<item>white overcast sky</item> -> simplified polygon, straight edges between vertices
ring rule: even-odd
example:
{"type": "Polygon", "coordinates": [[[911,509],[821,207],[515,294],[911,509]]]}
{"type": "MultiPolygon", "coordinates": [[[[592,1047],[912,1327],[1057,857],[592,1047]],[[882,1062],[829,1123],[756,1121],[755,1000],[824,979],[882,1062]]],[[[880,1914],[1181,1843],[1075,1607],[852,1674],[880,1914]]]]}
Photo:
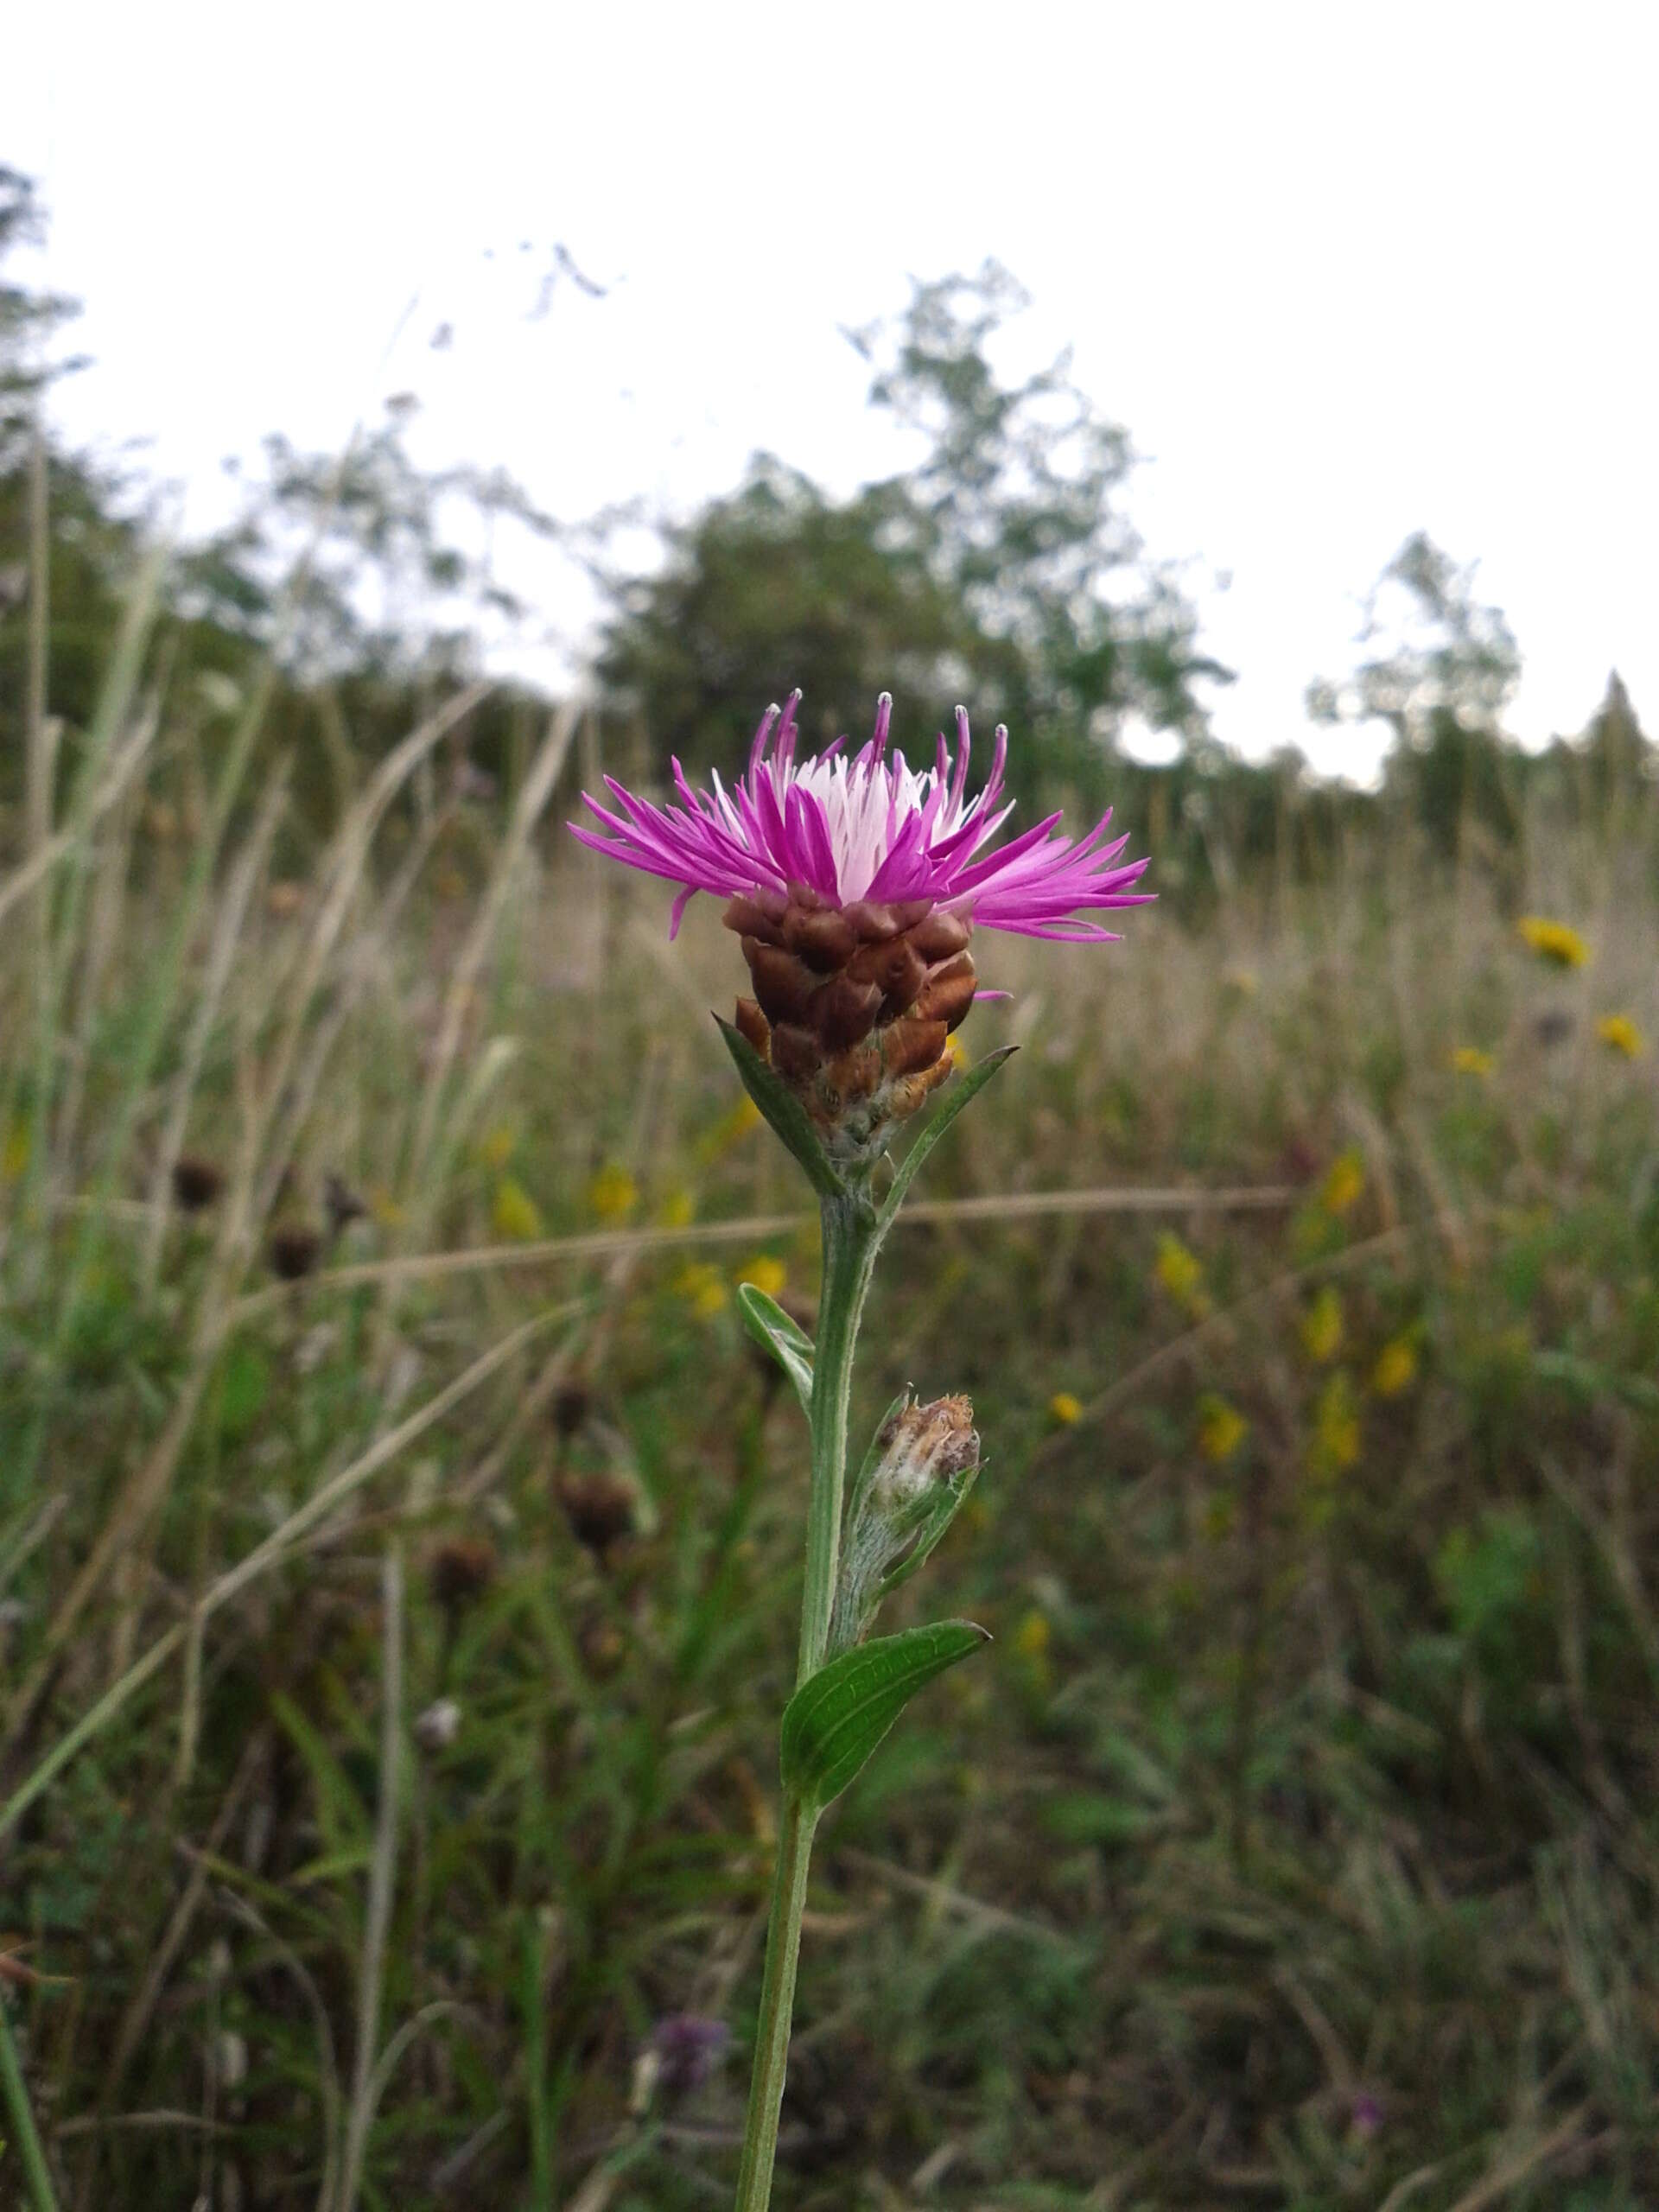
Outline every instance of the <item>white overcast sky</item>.
{"type": "MultiPolygon", "coordinates": [[[[291,4],[242,8],[85,0],[10,22],[0,60],[0,157],[38,177],[53,219],[42,274],[86,302],[79,338],[97,365],[62,393],[60,415],[77,437],[149,439],[156,473],[186,486],[189,519],[217,512],[220,460],[278,427],[305,445],[334,448],[394,390],[421,393],[423,456],[504,464],[562,517],[639,493],[682,511],[733,484],[760,447],[843,489],[902,459],[837,328],[902,306],[908,280],[1001,258],[1033,293],[1028,359],[1074,343],[1077,378],[1147,455],[1130,506],[1154,553],[1190,560],[1210,644],[1240,675],[1215,706],[1218,734],[1252,752],[1294,736],[1326,766],[1363,770],[1363,741],[1307,730],[1301,698],[1309,677],[1345,669],[1364,589],[1408,531],[1426,527],[1508,612],[1527,661],[1514,725],[1529,740],[1583,726],[1615,664],[1659,732],[1655,86],[1659,79],[1659,7],[1573,4],[1053,5],[589,6],[291,4]],[[531,318],[555,240],[609,292],[602,302],[558,285],[545,315],[531,318]]],[[[567,632],[584,608],[568,577],[538,567],[525,575],[567,632]]]]}

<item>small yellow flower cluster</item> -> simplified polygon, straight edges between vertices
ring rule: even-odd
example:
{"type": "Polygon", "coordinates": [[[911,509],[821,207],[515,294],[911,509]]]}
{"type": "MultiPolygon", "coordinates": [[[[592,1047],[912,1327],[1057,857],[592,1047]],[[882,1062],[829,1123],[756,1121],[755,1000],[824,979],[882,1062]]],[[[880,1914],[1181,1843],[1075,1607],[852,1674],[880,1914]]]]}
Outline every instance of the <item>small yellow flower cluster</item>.
{"type": "Polygon", "coordinates": [[[495,1234],[506,1241],[529,1243],[539,1239],[543,1234],[543,1217],[535,1201],[517,1179],[504,1175],[496,1185],[492,1207],[492,1224],[495,1234]]]}
{"type": "Polygon", "coordinates": [[[697,1207],[696,1194],[685,1186],[677,1186],[665,1195],[658,1211],[658,1224],[668,1229],[683,1229],[689,1226],[696,1217],[697,1207]]]}
{"type": "Polygon", "coordinates": [[[1321,1208],[1333,1218],[1341,1218],[1350,1212],[1365,1191],[1365,1177],[1363,1159],[1358,1152],[1351,1149],[1337,1157],[1327,1174],[1319,1193],[1321,1208]]]}
{"type": "Polygon", "coordinates": [[[1235,1455],[1249,1433],[1249,1424],[1236,1408],[1216,1394],[1206,1394],[1199,1402],[1198,1446],[1204,1457],[1219,1466],[1235,1455]]]}
{"type": "Polygon", "coordinates": [[[787,1268],[782,1261],[771,1255],[761,1254],[755,1256],[739,1272],[739,1283],[751,1285],[768,1298],[776,1299],[786,1286],[787,1268]]]}
{"type": "Polygon", "coordinates": [[[498,1173],[505,1168],[516,1147],[516,1135],[512,1126],[502,1124],[491,1128],[479,1142],[478,1155],[484,1166],[498,1173]]]}
{"type": "Polygon", "coordinates": [[[1300,1325],[1301,1342],[1307,1355],[1316,1364],[1326,1364],[1336,1357],[1342,1346],[1344,1332],[1344,1313],[1340,1296],[1333,1286],[1327,1284],[1319,1291],[1302,1316],[1300,1325]]]}
{"type": "Polygon", "coordinates": [[[1408,1338],[1400,1337],[1387,1344],[1380,1353],[1371,1372],[1370,1386],[1373,1395],[1389,1400],[1402,1394],[1415,1379],[1418,1365],[1416,1350],[1408,1338]]]}
{"type": "Polygon", "coordinates": [[[697,1151],[705,1160],[714,1159],[728,1151],[760,1123],[761,1115],[752,1099],[745,1091],[727,1112],[721,1116],[698,1141],[697,1151]]]}
{"type": "Polygon", "coordinates": [[[674,1288],[700,1319],[712,1319],[723,1310],[728,1302],[728,1285],[719,1270],[706,1262],[690,1262],[675,1279],[674,1288]]]}
{"type": "Polygon", "coordinates": [[[1517,935],[1531,951],[1542,961],[1567,970],[1584,968],[1590,957],[1589,948],[1581,935],[1568,925],[1539,916],[1523,916],[1516,925],[1517,935]]]}
{"type": "Polygon", "coordinates": [[[1359,1414],[1351,1379],[1344,1370],[1332,1374],[1320,1395],[1315,1414],[1314,1433],[1310,1456],[1311,1470],[1317,1478],[1328,1481],[1353,1466],[1361,1454],[1361,1430],[1359,1414]]]}
{"type": "Polygon", "coordinates": [[[1628,1059],[1633,1060],[1642,1056],[1645,1050],[1645,1039],[1642,1032],[1631,1018],[1620,1013],[1600,1017],[1596,1025],[1596,1033],[1600,1041],[1611,1050],[1628,1059]]]}
{"type": "Polygon", "coordinates": [[[588,1198],[592,1211],[601,1221],[618,1222],[626,1219],[638,1204],[639,1188],[633,1177],[620,1163],[610,1162],[596,1175],[588,1187],[588,1198]]]}
{"type": "Polygon", "coordinates": [[[1072,1392],[1062,1390],[1054,1394],[1049,1402],[1048,1411],[1051,1420],[1063,1427],[1076,1424],[1081,1417],[1084,1409],[1081,1401],[1072,1392]]]}
{"type": "Polygon", "coordinates": [[[1451,1056],[1451,1065],[1454,1071],[1483,1079],[1490,1078],[1494,1071],[1495,1060],[1492,1054],[1478,1047],[1465,1045],[1455,1048],[1451,1056]]]}
{"type": "Polygon", "coordinates": [[[1161,1288],[1193,1318],[1201,1318],[1210,1311],[1211,1301],[1204,1287],[1202,1266],[1193,1253],[1173,1234],[1166,1231],[1160,1236],[1154,1274],[1161,1288]]]}
{"type": "Polygon", "coordinates": [[[1052,1625],[1046,1616],[1039,1609],[1033,1608],[1023,1616],[1013,1639],[1015,1651],[1027,1662],[1041,1662],[1048,1653],[1052,1640],[1052,1625]]]}

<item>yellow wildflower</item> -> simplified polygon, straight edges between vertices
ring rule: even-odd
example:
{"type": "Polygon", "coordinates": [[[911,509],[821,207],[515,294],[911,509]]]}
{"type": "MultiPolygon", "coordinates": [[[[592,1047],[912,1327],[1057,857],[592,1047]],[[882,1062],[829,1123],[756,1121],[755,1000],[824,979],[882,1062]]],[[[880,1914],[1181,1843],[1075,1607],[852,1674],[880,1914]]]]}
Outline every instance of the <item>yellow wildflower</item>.
{"type": "Polygon", "coordinates": [[[952,1067],[959,1072],[969,1065],[969,1058],[959,1032],[952,1031],[947,1038],[945,1051],[952,1067]]]}
{"type": "Polygon", "coordinates": [[[760,1254],[753,1258],[740,1272],[738,1281],[741,1283],[752,1285],[767,1297],[776,1299],[785,1287],[787,1281],[787,1268],[782,1261],[771,1255],[760,1254]]]}
{"type": "Polygon", "coordinates": [[[1084,1410],[1081,1400],[1071,1392],[1063,1390],[1054,1394],[1049,1402],[1048,1411],[1051,1420],[1061,1426],[1071,1426],[1078,1421],[1084,1410]]]}
{"type": "Polygon", "coordinates": [[[1027,1661],[1039,1661],[1046,1656],[1052,1640],[1052,1626],[1047,1618],[1039,1609],[1033,1608],[1022,1618],[1013,1639],[1014,1649],[1027,1661]]]}
{"type": "Polygon", "coordinates": [[[1334,1217],[1341,1217],[1350,1211],[1363,1192],[1365,1179],[1363,1160],[1358,1152],[1351,1149],[1339,1155],[1329,1171],[1321,1187],[1319,1203],[1325,1212],[1334,1217]]]}
{"type": "Polygon", "coordinates": [[[1627,1015],[1616,1014],[1602,1017],[1596,1024],[1596,1033],[1599,1039],[1611,1050],[1631,1060],[1640,1058],[1645,1050],[1645,1039],[1636,1023],[1627,1015]]]}
{"type": "Polygon", "coordinates": [[[747,1093],[743,1093],[728,1110],[715,1122],[700,1141],[698,1149],[703,1158],[713,1158],[729,1149],[760,1123],[760,1110],[747,1093]]]}
{"type": "Polygon", "coordinates": [[[1316,1411],[1314,1433],[1310,1457],[1312,1471],[1316,1477],[1327,1481],[1354,1465],[1361,1455],[1361,1433],[1359,1415],[1351,1381],[1345,1372],[1339,1370],[1331,1376],[1320,1395],[1316,1411]]]}
{"type": "Polygon", "coordinates": [[[1208,1310],[1209,1301],[1203,1286],[1203,1271],[1200,1262],[1181,1240],[1170,1232],[1162,1233],[1159,1240],[1154,1271],[1159,1284],[1179,1305],[1197,1317],[1208,1310]]]}
{"type": "Polygon", "coordinates": [[[1309,1357],[1319,1365],[1329,1363],[1341,1349],[1344,1335],[1344,1315],[1340,1296],[1333,1286],[1328,1284],[1320,1290],[1302,1317],[1300,1326],[1301,1342],[1309,1357]]]}
{"type": "Polygon", "coordinates": [[[696,1262],[688,1263],[676,1280],[675,1287],[700,1319],[711,1319],[723,1310],[728,1300],[728,1287],[719,1271],[708,1262],[696,1262]]]}
{"type": "Polygon", "coordinates": [[[496,1235],[513,1242],[533,1242],[543,1235],[543,1217],[535,1201],[514,1178],[504,1176],[496,1185],[492,1209],[492,1222],[496,1235]]]}
{"type": "Polygon", "coordinates": [[[631,1173],[616,1162],[608,1163],[592,1181],[588,1194],[590,1208],[603,1221],[620,1221],[626,1218],[638,1203],[639,1188],[631,1173]]]}
{"type": "Polygon", "coordinates": [[[1384,1346],[1378,1357],[1370,1376],[1370,1389],[1374,1395],[1385,1399],[1397,1396],[1408,1388],[1415,1378],[1418,1364],[1415,1349],[1408,1338],[1402,1337],[1395,1339],[1384,1346]]]}
{"type": "Polygon", "coordinates": [[[1496,1065],[1493,1055],[1476,1046],[1462,1046],[1454,1049],[1451,1057],[1451,1065],[1454,1071],[1484,1079],[1491,1077],[1496,1065]]]}
{"type": "Polygon", "coordinates": [[[683,1185],[669,1192],[659,1210],[658,1217],[661,1225],[673,1230],[689,1226],[696,1217],[697,1203],[695,1193],[683,1185]]]}
{"type": "Polygon", "coordinates": [[[516,1134],[509,1125],[502,1124],[489,1130],[481,1140],[478,1147],[479,1158],[486,1167],[498,1172],[505,1168],[512,1157],[516,1145],[516,1134]]]}
{"type": "Polygon", "coordinates": [[[1224,978],[1226,988],[1238,997],[1246,998],[1255,996],[1259,988],[1259,978],[1255,969],[1246,965],[1229,970],[1224,978]]]}
{"type": "Polygon", "coordinates": [[[1518,936],[1534,954],[1547,963],[1563,969],[1577,969],[1586,965],[1590,957],[1588,945],[1579,932],[1567,925],[1539,916],[1522,917],[1516,925],[1518,936]]]}
{"type": "Polygon", "coordinates": [[[1198,1445],[1203,1456],[1217,1465],[1224,1463],[1236,1452],[1248,1434],[1248,1422],[1236,1408],[1218,1395],[1207,1393],[1199,1402],[1198,1445]]]}

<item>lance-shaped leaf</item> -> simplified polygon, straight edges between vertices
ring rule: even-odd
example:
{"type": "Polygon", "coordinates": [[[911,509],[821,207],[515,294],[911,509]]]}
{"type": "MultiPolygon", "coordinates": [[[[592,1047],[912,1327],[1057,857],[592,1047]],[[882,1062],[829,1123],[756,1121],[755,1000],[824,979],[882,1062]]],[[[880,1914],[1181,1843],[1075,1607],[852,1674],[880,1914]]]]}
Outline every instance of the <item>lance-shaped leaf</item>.
{"type": "Polygon", "coordinates": [[[812,1808],[827,1806],[851,1782],[916,1692],[988,1639],[988,1632],[971,1622],[953,1620],[877,1638],[846,1651],[814,1674],[795,1694],[784,1713],[781,1733],[781,1777],[786,1792],[812,1808]]]}
{"type": "Polygon", "coordinates": [[[811,1338],[774,1300],[753,1284],[746,1283],[738,1287],[737,1300],[745,1328],[754,1341],[772,1356],[794,1386],[803,1407],[810,1416],[815,1350],[811,1338]]]}
{"type": "Polygon", "coordinates": [[[761,1115],[796,1158],[821,1196],[844,1197],[847,1188],[823,1147],[805,1109],[739,1030],[716,1015],[717,1025],[746,1089],[761,1115]]]}
{"type": "Polygon", "coordinates": [[[912,1181],[929,1154],[959,1114],[1019,1047],[1009,1046],[997,1049],[973,1065],[957,1084],[953,1084],[912,1144],[880,1207],[880,1218],[883,1235],[896,1217],[912,1181]]]}

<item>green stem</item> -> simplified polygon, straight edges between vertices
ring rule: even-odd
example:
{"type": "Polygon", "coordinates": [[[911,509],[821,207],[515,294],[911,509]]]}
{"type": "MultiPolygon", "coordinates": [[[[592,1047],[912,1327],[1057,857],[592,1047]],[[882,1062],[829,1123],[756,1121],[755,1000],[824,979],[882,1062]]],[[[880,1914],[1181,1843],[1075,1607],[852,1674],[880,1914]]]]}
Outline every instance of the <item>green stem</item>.
{"type": "Polygon", "coordinates": [[[793,1800],[785,1800],[769,1927],[751,2092],[734,2212],[766,2212],[769,2205],[785,2075],[811,1843],[819,1814],[793,1800]]]}
{"type": "MultiPolygon", "coordinates": [[[[881,1231],[864,1190],[858,1187],[823,1199],[823,1278],[810,1406],[811,1474],[798,1687],[825,1662],[839,1560],[853,1362],[858,1329],[881,1231]]],[[[811,1844],[819,1811],[788,1796],[784,1804],[749,2102],[734,2212],[766,2212],[770,2197],[788,2051],[811,1844]]]]}
{"type": "Polygon", "coordinates": [[[811,1470],[806,1561],[797,1686],[807,1680],[824,1662],[837,1578],[853,1363],[856,1338],[880,1231],[861,1188],[842,1197],[823,1199],[823,1277],[810,1408],[811,1470]]]}
{"type": "Polygon", "coordinates": [[[4,1995],[0,1993],[0,2084],[16,2139],[15,2144],[35,2212],[56,2212],[57,2202],[42,2145],[35,2127],[22,2071],[12,2034],[4,1995]]]}

